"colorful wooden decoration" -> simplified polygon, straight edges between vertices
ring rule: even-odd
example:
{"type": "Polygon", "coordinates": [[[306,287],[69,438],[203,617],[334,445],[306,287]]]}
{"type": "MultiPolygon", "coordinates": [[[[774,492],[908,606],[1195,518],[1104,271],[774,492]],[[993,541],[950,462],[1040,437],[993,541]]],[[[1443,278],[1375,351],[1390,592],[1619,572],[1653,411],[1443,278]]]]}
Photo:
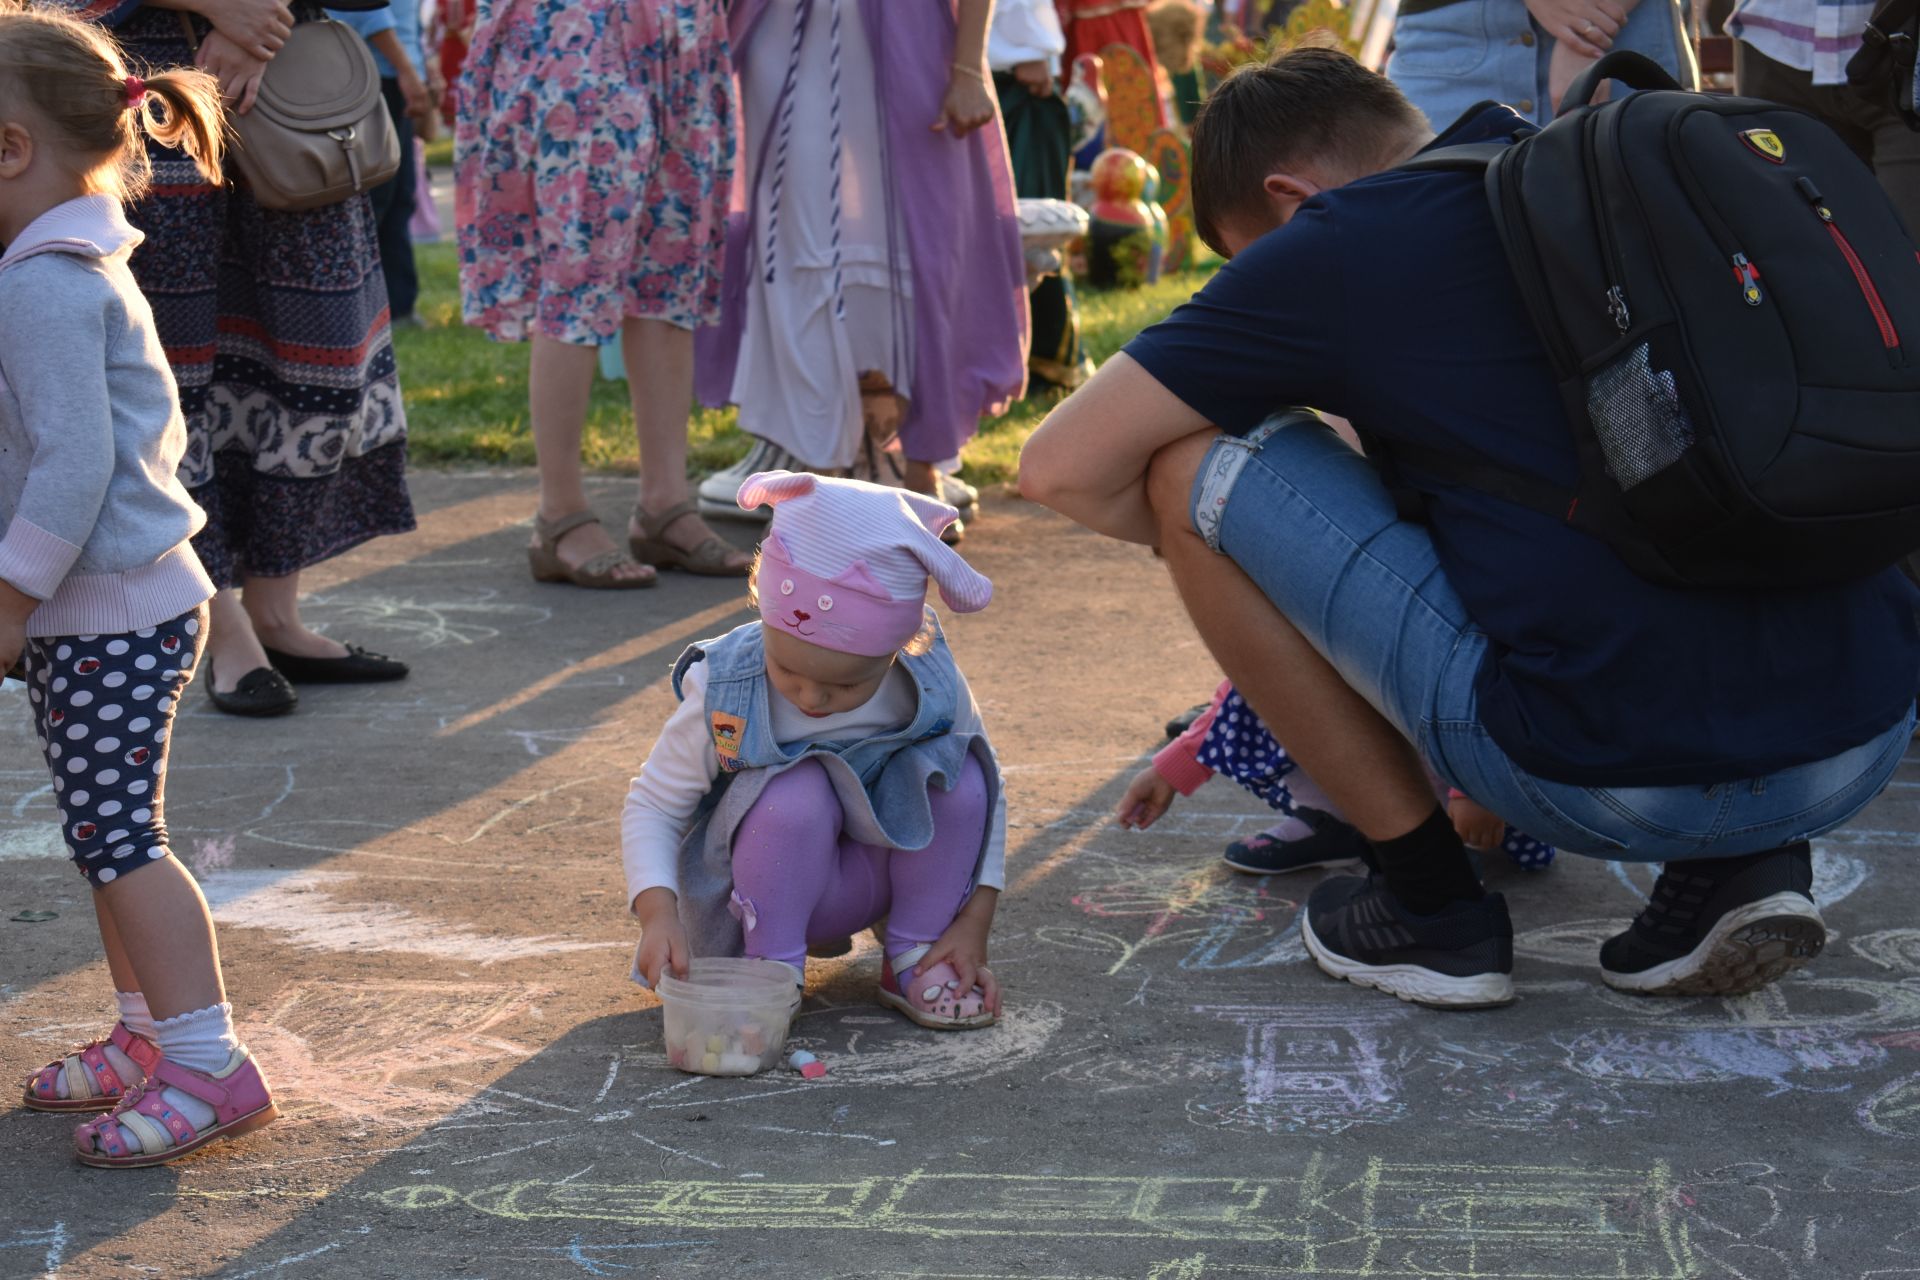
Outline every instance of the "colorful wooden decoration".
{"type": "Polygon", "coordinates": [[[1143,157],[1160,172],[1158,203],[1164,208],[1168,229],[1164,268],[1167,272],[1178,272],[1190,265],[1194,256],[1194,227],[1190,178],[1191,156],[1187,142],[1173,129],[1161,129],[1152,134],[1143,157]]]}
{"type": "Polygon", "coordinates": [[[1101,76],[1107,96],[1107,144],[1109,148],[1121,148],[1138,153],[1144,152],[1154,131],[1160,127],[1159,87],[1152,69],[1142,55],[1128,44],[1111,44],[1101,51],[1101,76]]]}

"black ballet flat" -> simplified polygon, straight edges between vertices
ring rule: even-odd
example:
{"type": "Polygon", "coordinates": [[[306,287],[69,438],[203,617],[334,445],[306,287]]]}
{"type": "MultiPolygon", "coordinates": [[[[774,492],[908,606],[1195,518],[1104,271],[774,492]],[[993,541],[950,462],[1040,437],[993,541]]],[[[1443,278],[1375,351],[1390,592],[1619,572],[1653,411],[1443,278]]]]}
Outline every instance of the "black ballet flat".
{"type": "Polygon", "coordinates": [[[337,684],[386,682],[405,678],[410,672],[409,664],[347,644],[347,654],[337,658],[316,658],[289,654],[270,648],[265,650],[274,667],[296,683],[337,684]]]}
{"type": "Polygon", "coordinates": [[[212,667],[209,663],[207,674],[207,688],[210,699],[218,710],[226,714],[258,718],[286,715],[298,706],[298,692],[284,675],[271,667],[255,668],[243,676],[232,691],[223,693],[215,688],[212,667]]]}

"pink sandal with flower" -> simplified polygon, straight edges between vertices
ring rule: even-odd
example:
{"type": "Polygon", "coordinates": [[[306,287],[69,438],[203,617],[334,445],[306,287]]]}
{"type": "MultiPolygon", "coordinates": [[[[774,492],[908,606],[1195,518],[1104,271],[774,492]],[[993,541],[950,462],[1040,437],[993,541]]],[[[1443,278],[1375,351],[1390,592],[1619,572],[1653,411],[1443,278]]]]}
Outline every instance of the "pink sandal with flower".
{"type": "Polygon", "coordinates": [[[78,1159],[86,1165],[107,1168],[137,1168],[172,1162],[218,1140],[239,1136],[268,1124],[279,1115],[265,1079],[244,1047],[235,1050],[226,1066],[214,1074],[193,1071],[161,1058],[143,1083],[128,1091],[113,1111],[79,1126],[74,1132],[78,1159]],[[215,1113],[215,1122],[202,1131],[164,1097],[163,1089],[172,1088],[205,1102],[215,1113]],[[131,1147],[122,1135],[122,1125],[139,1143],[131,1147]]]}
{"type": "Polygon", "coordinates": [[[985,992],[978,986],[963,994],[958,988],[958,973],[945,961],[922,972],[916,967],[932,948],[922,945],[906,951],[899,958],[883,960],[879,998],[880,1003],[899,1012],[918,1025],[937,1030],[971,1030],[993,1025],[996,1016],[987,1008],[985,992]],[[904,984],[896,975],[896,962],[899,972],[906,975],[904,984]]]}
{"type": "Polygon", "coordinates": [[[162,1058],[159,1049],[149,1040],[131,1031],[123,1022],[117,1022],[106,1038],[81,1046],[42,1068],[26,1082],[23,1103],[28,1109],[46,1112],[102,1111],[114,1108],[129,1089],[104,1051],[110,1044],[146,1073],[151,1073],[162,1058]],[[64,1079],[68,1096],[60,1097],[59,1086],[64,1079]]]}

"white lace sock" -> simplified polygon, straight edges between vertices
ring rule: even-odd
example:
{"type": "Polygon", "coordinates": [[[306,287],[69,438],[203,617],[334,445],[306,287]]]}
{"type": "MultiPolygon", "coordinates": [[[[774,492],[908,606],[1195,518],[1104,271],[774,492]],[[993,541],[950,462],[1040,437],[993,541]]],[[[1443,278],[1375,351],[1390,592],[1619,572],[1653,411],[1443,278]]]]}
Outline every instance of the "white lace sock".
{"type": "Polygon", "coordinates": [[[1314,833],[1314,829],[1298,817],[1288,815],[1268,828],[1263,833],[1282,843],[1292,843],[1306,838],[1314,833]]]}
{"type": "Polygon", "coordinates": [[[119,1009],[120,1019],[133,1033],[157,1044],[157,1034],[153,1017],[143,992],[120,992],[116,991],[115,998],[119,1009]]]}
{"type": "MultiPolygon", "coordinates": [[[[222,1003],[154,1023],[155,1040],[167,1060],[191,1070],[210,1073],[226,1067],[239,1043],[233,1024],[231,1004],[222,1003]]],[[[181,1113],[196,1129],[204,1131],[215,1121],[217,1114],[211,1105],[176,1088],[167,1087],[161,1091],[162,1098],[181,1113]]],[[[139,1137],[121,1124],[121,1136],[130,1149],[139,1150],[139,1137]]]]}

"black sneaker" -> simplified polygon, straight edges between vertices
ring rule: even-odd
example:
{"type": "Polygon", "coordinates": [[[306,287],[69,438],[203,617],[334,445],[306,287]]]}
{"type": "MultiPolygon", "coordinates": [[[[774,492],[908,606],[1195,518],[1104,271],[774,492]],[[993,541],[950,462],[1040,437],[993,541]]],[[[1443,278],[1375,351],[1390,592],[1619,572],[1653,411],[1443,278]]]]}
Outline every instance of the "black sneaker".
{"type": "Polygon", "coordinates": [[[1665,865],[1647,905],[1627,930],[1604,942],[1600,954],[1603,981],[1616,989],[1643,994],[1691,996],[1749,994],[1817,957],[1826,942],[1825,925],[1811,897],[1812,870],[1809,844],[1803,843],[1741,857],[1679,861],[1665,865]]]}
{"type": "Polygon", "coordinates": [[[1225,863],[1235,871],[1255,875],[1271,875],[1307,869],[1347,865],[1357,862],[1367,863],[1371,856],[1371,845],[1359,831],[1338,818],[1319,810],[1303,806],[1297,809],[1296,816],[1313,830],[1311,834],[1296,841],[1281,841],[1264,832],[1244,841],[1236,841],[1228,845],[1223,855],[1225,863]]]}
{"type": "Polygon", "coordinates": [[[1355,984],[1375,988],[1409,1002],[1442,1009],[1471,1009],[1503,1005],[1512,1002],[1512,927],[1503,895],[1494,892],[1476,901],[1455,901],[1429,917],[1411,913],[1395,898],[1378,875],[1330,877],[1315,888],[1300,919],[1305,947],[1325,972],[1355,984]]]}

